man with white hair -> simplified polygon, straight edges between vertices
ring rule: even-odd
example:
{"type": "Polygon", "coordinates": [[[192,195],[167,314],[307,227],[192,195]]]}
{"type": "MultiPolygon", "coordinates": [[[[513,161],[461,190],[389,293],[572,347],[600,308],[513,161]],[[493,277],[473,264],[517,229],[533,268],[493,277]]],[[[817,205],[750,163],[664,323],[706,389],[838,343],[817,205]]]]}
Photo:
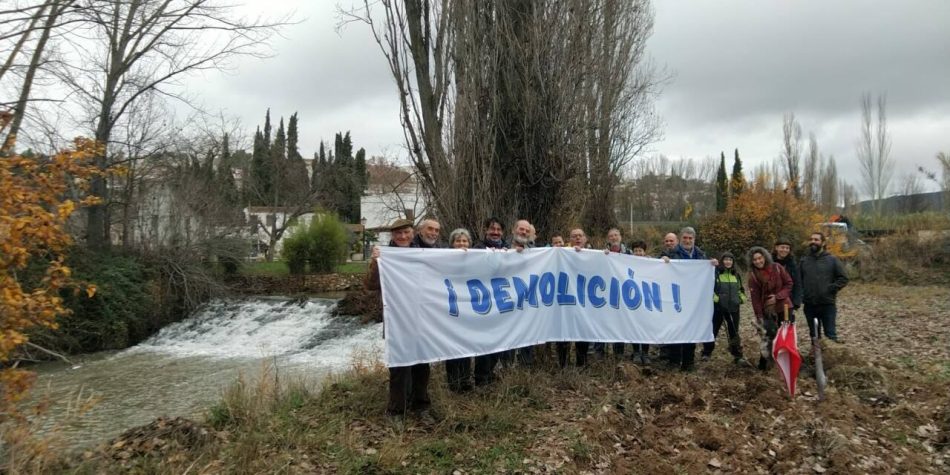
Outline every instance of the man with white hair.
{"type": "MultiPolygon", "coordinates": [[[[696,232],[694,228],[688,226],[681,229],[679,237],[679,244],[671,251],[663,255],[671,259],[707,260],[706,254],[699,247],[695,245],[696,232]]],[[[695,368],[695,361],[696,343],[686,343],[684,344],[672,345],[671,363],[679,365],[681,371],[693,371],[695,368]]],[[[708,259],[713,266],[718,266],[718,259],[708,259]]]]}
{"type": "Polygon", "coordinates": [[[441,226],[439,222],[432,218],[424,218],[416,227],[416,234],[413,242],[415,247],[424,248],[442,248],[447,247],[439,240],[440,236],[441,226]]]}

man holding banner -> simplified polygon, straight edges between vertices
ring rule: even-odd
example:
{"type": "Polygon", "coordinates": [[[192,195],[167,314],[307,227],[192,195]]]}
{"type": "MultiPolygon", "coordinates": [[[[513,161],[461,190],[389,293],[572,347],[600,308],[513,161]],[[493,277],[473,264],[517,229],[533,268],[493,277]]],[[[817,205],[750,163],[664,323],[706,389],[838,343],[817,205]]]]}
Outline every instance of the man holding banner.
{"type": "MultiPolygon", "coordinates": [[[[426,410],[430,405],[428,393],[428,384],[430,376],[430,367],[428,362],[405,365],[389,365],[389,393],[387,409],[387,413],[391,415],[404,415],[407,409],[426,410]]],[[[398,219],[390,225],[391,241],[388,247],[395,248],[412,248],[417,246],[414,241],[413,222],[406,219],[398,219]]],[[[381,254],[379,247],[373,249],[372,259],[369,266],[366,285],[369,290],[377,290],[381,289],[379,258],[381,254]]],[[[410,307],[389,311],[385,309],[385,289],[383,289],[384,315],[384,325],[387,318],[398,318],[404,321],[413,321],[414,309],[410,307]]],[[[435,223],[436,229],[436,237],[438,234],[438,223],[435,223]]],[[[384,326],[384,337],[387,337],[386,331],[384,326]]],[[[388,340],[393,338],[392,334],[388,336],[388,340]]]]}

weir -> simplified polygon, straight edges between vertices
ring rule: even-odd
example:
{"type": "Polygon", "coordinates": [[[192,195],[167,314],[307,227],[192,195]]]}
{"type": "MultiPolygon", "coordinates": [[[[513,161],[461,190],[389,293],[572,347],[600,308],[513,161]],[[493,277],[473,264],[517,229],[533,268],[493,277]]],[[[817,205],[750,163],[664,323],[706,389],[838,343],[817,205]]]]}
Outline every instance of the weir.
{"type": "Polygon", "coordinates": [[[74,447],[88,446],[106,440],[131,427],[146,424],[160,416],[203,418],[211,406],[220,400],[224,390],[242,375],[252,381],[275,365],[281,381],[302,379],[315,384],[331,372],[345,370],[360,354],[372,360],[380,358],[382,351],[381,324],[362,326],[354,319],[330,317],[335,300],[315,299],[300,301],[277,298],[255,298],[238,300],[215,300],[203,306],[186,320],[170,325],[143,343],[121,352],[106,352],[80,356],[76,369],[60,363],[47,363],[34,368],[40,376],[33,395],[38,398],[49,395],[53,405],[41,424],[47,431],[68,412],[67,402],[75,401],[77,393],[100,399],[91,410],[63,429],[63,434],[74,447]]]}

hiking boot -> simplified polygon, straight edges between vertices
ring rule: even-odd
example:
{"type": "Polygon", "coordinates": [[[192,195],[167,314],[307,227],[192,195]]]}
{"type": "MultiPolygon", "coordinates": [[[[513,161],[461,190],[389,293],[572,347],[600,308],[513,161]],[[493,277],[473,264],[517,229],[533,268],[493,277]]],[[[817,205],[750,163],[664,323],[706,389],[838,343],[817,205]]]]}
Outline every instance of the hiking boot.
{"type": "Polygon", "coordinates": [[[647,365],[651,364],[651,360],[649,356],[645,353],[641,353],[639,357],[640,364],[647,365]]]}
{"type": "Polygon", "coordinates": [[[680,365],[680,371],[683,372],[695,372],[696,369],[695,364],[691,363],[684,363],[680,365]]]}
{"type": "Polygon", "coordinates": [[[744,357],[738,356],[740,357],[734,357],[734,364],[741,367],[750,367],[752,366],[744,357]]]}
{"type": "Polygon", "coordinates": [[[827,339],[837,344],[844,344],[844,343],[843,339],[836,337],[827,337],[827,339]]]}
{"type": "Polygon", "coordinates": [[[705,354],[701,356],[700,361],[703,362],[709,362],[710,358],[710,356],[705,354]]]}

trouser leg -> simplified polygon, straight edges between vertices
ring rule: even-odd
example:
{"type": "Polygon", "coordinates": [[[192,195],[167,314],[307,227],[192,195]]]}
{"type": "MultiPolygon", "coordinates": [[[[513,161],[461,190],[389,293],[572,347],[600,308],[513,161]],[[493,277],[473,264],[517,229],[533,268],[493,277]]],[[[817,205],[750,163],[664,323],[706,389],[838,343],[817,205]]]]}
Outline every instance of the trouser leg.
{"type": "Polygon", "coordinates": [[[588,351],[590,346],[589,342],[575,342],[575,347],[576,365],[580,367],[581,366],[585,366],[587,362],[588,351]]]}
{"type": "Polygon", "coordinates": [[[534,354],[532,345],[527,347],[517,349],[517,354],[519,363],[523,365],[528,366],[532,365],[534,361],[534,354]]]}
{"type": "Polygon", "coordinates": [[[702,353],[705,356],[710,356],[714,350],[715,346],[715,342],[723,323],[723,312],[717,308],[714,312],[712,320],[713,324],[713,340],[710,342],[704,342],[702,353]]]}
{"type": "Polygon", "coordinates": [[[558,363],[561,368],[565,368],[568,364],[568,359],[570,351],[570,342],[556,342],[555,346],[556,348],[558,363]]]}
{"type": "Polygon", "coordinates": [[[612,346],[612,350],[614,355],[621,356],[624,354],[625,350],[625,343],[613,343],[612,346]]]}
{"type": "Polygon", "coordinates": [[[426,363],[410,366],[410,407],[413,409],[426,409],[430,404],[430,400],[428,394],[428,385],[430,377],[430,365],[426,363]]]}
{"type": "Polygon", "coordinates": [[[410,367],[391,367],[389,370],[389,393],[387,411],[391,414],[404,414],[408,408],[407,402],[410,385],[411,371],[410,367]]]}
{"type": "Polygon", "coordinates": [[[515,354],[515,350],[508,350],[497,353],[496,360],[502,367],[509,366],[513,363],[515,354]]]}
{"type": "Polygon", "coordinates": [[[740,317],[739,312],[730,312],[723,315],[727,329],[729,340],[729,348],[731,355],[737,358],[742,357],[741,342],[741,338],[739,332],[739,319],[740,317]]]}
{"type": "Polygon", "coordinates": [[[837,311],[835,303],[828,305],[824,305],[821,313],[822,317],[821,322],[825,333],[829,339],[836,340],[838,338],[836,330],[836,319],[837,311]]]}
{"type": "Polygon", "coordinates": [[[696,343],[687,343],[678,345],[680,349],[681,359],[680,365],[682,369],[691,369],[695,364],[695,353],[696,343]]]}
{"type": "Polygon", "coordinates": [[[476,385],[483,385],[490,384],[494,379],[494,369],[496,362],[496,354],[487,354],[474,357],[474,381],[476,385]]]}
{"type": "Polygon", "coordinates": [[[593,344],[593,348],[595,353],[596,354],[600,357],[604,357],[606,353],[606,345],[607,344],[598,342],[593,344]]]}

